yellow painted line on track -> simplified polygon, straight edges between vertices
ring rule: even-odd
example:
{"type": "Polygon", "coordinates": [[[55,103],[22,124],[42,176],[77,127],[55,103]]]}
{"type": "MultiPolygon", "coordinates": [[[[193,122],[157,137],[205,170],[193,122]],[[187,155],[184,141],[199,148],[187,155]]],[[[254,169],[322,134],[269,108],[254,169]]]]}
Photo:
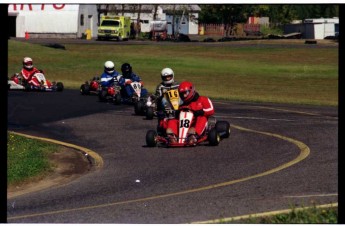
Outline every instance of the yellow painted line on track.
{"type": "Polygon", "coordinates": [[[300,114],[314,116],[321,116],[335,118],[330,116],[326,116],[319,114],[313,113],[300,111],[292,110],[277,108],[270,107],[260,106],[254,106],[257,108],[268,109],[272,110],[281,111],[290,112],[300,114]]]}
{"type": "Polygon", "coordinates": [[[52,139],[34,136],[16,132],[12,131],[8,131],[11,133],[22,136],[28,138],[40,140],[49,142],[54,143],[60,145],[78,150],[85,153],[89,155],[94,159],[96,168],[102,168],[103,166],[103,159],[95,152],[87,148],[72,144],[56,140],[52,139]]]}
{"type": "Polygon", "coordinates": [[[75,208],[46,212],[42,213],[32,214],[10,217],[7,218],[8,220],[15,219],[27,218],[39,216],[49,215],[69,212],[74,211],[78,211],[99,208],[114,206],[131,203],[148,201],[158,199],[171,197],[181,195],[208,190],[221,187],[227,186],[257,178],[269,175],[289,167],[303,160],[310,154],[310,150],[308,146],[301,142],[287,137],[276,134],[265,132],[258,131],[249,129],[234,125],[231,125],[231,127],[241,130],[249,132],[256,133],[273,137],[281,139],[292,143],[296,145],[300,150],[300,154],[293,160],[270,170],[257,174],[243,178],[238,179],[226,182],[220,183],[198,188],[171,193],[142,198],[132,200],[116,202],[104,204],[75,208]]]}
{"type": "MultiPolygon", "coordinates": [[[[291,212],[293,210],[291,209],[284,209],[286,210],[281,210],[268,212],[252,214],[239,216],[226,218],[211,220],[207,221],[193,222],[190,224],[203,224],[220,223],[232,221],[245,220],[251,218],[251,219],[255,218],[262,217],[272,216],[280,214],[287,214],[291,212]]],[[[338,203],[330,203],[332,204],[327,204],[315,206],[317,208],[327,208],[338,207],[338,203]]],[[[310,206],[312,207],[306,207],[294,208],[294,211],[298,211],[314,208],[314,206],[310,206]]]]}
{"type": "MultiPolygon", "coordinates": [[[[300,114],[314,116],[320,116],[332,118],[339,118],[337,117],[321,115],[321,114],[307,112],[294,110],[285,109],[272,107],[260,106],[252,106],[250,107],[257,108],[268,109],[278,111],[290,112],[300,114]]],[[[222,104],[226,104],[228,103],[219,102],[215,101],[215,103],[222,104]]]]}

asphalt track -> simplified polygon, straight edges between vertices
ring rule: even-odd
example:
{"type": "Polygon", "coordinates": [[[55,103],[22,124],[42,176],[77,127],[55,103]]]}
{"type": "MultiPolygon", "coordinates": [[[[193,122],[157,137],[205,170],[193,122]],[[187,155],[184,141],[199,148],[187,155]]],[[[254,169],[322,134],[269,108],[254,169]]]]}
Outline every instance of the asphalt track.
{"type": "Polygon", "coordinates": [[[77,90],[65,90],[59,93],[46,93],[10,91],[8,95],[8,130],[57,140],[87,148],[98,154],[102,159],[102,166],[68,184],[8,199],[7,209],[8,223],[145,223],[174,224],[200,222],[285,209],[289,209],[294,205],[298,207],[327,204],[338,202],[338,109],[334,107],[324,107],[214,101],[217,118],[231,122],[231,133],[230,138],[222,140],[219,146],[213,147],[207,145],[190,148],[165,148],[161,147],[149,148],[145,146],[145,135],[147,130],[156,128],[156,120],[146,120],[141,116],[135,116],[133,106],[123,105],[118,106],[99,102],[95,96],[81,96],[77,90]]]}

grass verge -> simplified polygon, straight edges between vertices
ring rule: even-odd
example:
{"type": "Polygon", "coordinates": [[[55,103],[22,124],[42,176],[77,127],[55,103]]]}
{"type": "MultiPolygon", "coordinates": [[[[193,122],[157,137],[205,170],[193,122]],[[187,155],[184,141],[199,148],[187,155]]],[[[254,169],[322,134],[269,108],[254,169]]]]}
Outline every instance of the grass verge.
{"type": "Polygon", "coordinates": [[[250,217],[245,219],[235,220],[222,220],[218,223],[230,223],[253,224],[336,224],[338,221],[338,210],[337,206],[327,205],[327,207],[319,207],[315,204],[311,207],[306,207],[298,208],[294,207],[289,211],[285,213],[275,214],[265,216],[255,217],[250,217]]]}
{"type": "Polygon", "coordinates": [[[57,151],[58,151],[58,145],[27,138],[17,135],[8,132],[7,143],[7,180],[8,186],[24,182],[28,180],[38,179],[51,171],[53,166],[49,162],[48,155],[57,151]]]}

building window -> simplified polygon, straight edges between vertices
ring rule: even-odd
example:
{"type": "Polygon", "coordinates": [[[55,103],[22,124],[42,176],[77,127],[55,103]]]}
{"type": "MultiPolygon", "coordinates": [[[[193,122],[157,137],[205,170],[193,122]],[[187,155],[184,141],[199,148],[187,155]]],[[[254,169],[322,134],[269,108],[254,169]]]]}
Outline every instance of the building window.
{"type": "Polygon", "coordinates": [[[80,26],[84,26],[84,16],[82,13],[80,16],[80,26]]]}

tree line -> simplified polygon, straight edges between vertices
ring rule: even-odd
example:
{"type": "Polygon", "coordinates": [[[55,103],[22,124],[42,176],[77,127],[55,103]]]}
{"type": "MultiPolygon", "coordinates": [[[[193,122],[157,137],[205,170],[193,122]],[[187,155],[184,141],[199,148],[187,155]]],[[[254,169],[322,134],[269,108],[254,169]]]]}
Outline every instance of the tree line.
{"type": "Polygon", "coordinates": [[[278,26],[289,23],[294,20],[303,20],[309,18],[328,18],[339,17],[339,5],[333,4],[291,4],[283,5],[279,4],[263,5],[247,5],[225,4],[207,4],[203,5],[199,5],[202,11],[199,14],[199,23],[220,23],[232,25],[236,23],[243,23],[247,22],[248,18],[252,16],[257,17],[269,17],[270,24],[278,26]]]}

